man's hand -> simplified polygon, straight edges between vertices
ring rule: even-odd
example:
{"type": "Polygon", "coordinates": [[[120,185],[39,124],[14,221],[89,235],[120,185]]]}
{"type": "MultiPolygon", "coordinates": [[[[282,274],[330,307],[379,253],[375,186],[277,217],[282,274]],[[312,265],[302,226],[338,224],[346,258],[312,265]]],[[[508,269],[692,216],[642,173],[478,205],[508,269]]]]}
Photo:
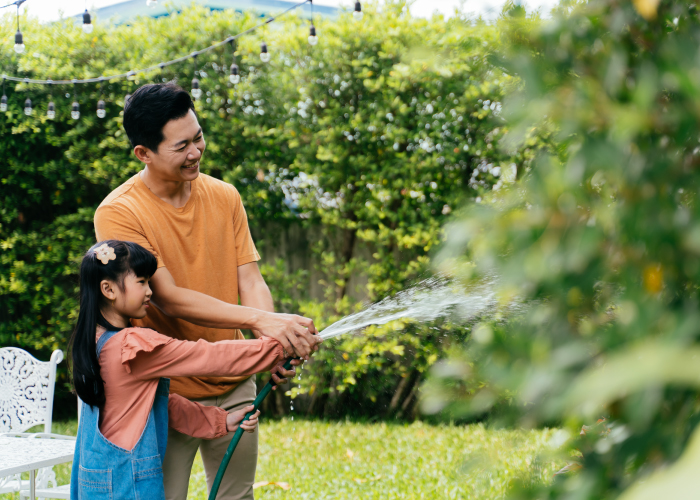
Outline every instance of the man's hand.
{"type": "Polygon", "coordinates": [[[257,322],[253,332],[257,337],[266,336],[273,338],[281,343],[289,355],[307,360],[312,353],[318,350],[320,344],[323,340],[318,336],[318,332],[312,320],[298,315],[275,313],[265,313],[257,322]]]}
{"type": "Polygon", "coordinates": [[[254,407],[252,404],[242,409],[234,412],[230,412],[227,417],[226,422],[228,432],[234,432],[238,429],[239,425],[247,432],[251,433],[254,432],[258,424],[258,418],[260,414],[259,410],[254,414],[245,422],[241,423],[247,412],[252,411],[254,407]]]}
{"type": "Polygon", "coordinates": [[[294,366],[289,370],[284,369],[285,361],[281,362],[270,370],[271,376],[274,383],[273,390],[276,390],[279,385],[287,383],[289,379],[293,378],[296,374],[296,370],[294,367],[299,366],[303,364],[304,360],[300,359],[295,359],[291,361],[292,366],[294,366]]]}

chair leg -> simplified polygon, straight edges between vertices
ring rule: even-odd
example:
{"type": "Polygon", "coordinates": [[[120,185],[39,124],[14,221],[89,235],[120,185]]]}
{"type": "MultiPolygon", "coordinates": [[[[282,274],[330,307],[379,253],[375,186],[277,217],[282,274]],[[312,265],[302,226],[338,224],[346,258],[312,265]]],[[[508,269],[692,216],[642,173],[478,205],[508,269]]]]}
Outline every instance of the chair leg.
{"type": "MultiPolygon", "coordinates": [[[[52,467],[46,467],[39,470],[36,477],[36,489],[42,489],[53,488],[57,487],[56,475],[52,467]]],[[[20,498],[28,498],[26,489],[22,492],[20,492],[20,498]]]]}

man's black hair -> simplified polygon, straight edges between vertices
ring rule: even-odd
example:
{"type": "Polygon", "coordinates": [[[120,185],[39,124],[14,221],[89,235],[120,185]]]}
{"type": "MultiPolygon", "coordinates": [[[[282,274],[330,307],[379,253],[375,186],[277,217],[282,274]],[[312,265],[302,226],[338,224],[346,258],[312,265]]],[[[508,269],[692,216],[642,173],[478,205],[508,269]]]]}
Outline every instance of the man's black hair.
{"type": "Polygon", "coordinates": [[[147,84],[142,86],[135,91],[125,105],[123,125],[132,147],[141,145],[157,153],[159,144],[164,140],[162,130],[169,121],[183,118],[191,110],[195,111],[194,104],[188,92],[174,83],[167,83],[163,84],[147,84]]]}

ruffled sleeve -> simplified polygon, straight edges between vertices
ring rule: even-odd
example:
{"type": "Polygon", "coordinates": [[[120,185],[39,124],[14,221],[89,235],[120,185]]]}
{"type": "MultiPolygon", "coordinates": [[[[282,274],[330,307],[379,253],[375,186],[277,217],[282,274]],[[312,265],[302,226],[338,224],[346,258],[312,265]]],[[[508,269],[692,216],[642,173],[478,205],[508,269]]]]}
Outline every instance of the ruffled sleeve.
{"type": "Polygon", "coordinates": [[[170,394],[168,405],[168,421],[169,427],[179,432],[196,438],[205,439],[215,439],[227,435],[227,428],[226,421],[228,414],[227,410],[214,406],[204,406],[196,402],[190,401],[176,394],[170,394]]]}
{"type": "Polygon", "coordinates": [[[125,334],[122,341],[121,352],[121,362],[128,374],[131,370],[130,362],[135,359],[140,352],[149,353],[176,340],[161,334],[151,329],[134,327],[123,330],[125,334]]]}

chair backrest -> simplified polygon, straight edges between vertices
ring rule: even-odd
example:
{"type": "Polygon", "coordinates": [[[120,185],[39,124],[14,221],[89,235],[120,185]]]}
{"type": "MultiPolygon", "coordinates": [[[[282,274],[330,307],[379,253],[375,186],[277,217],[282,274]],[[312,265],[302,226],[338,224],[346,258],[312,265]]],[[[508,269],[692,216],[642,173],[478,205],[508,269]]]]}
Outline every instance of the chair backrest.
{"type": "Polygon", "coordinates": [[[44,432],[50,433],[52,425],[52,414],[57,364],[63,360],[63,351],[55,350],[47,363],[38,360],[22,349],[9,347],[0,348],[0,432],[23,432],[36,425],[44,424],[44,432]]]}

